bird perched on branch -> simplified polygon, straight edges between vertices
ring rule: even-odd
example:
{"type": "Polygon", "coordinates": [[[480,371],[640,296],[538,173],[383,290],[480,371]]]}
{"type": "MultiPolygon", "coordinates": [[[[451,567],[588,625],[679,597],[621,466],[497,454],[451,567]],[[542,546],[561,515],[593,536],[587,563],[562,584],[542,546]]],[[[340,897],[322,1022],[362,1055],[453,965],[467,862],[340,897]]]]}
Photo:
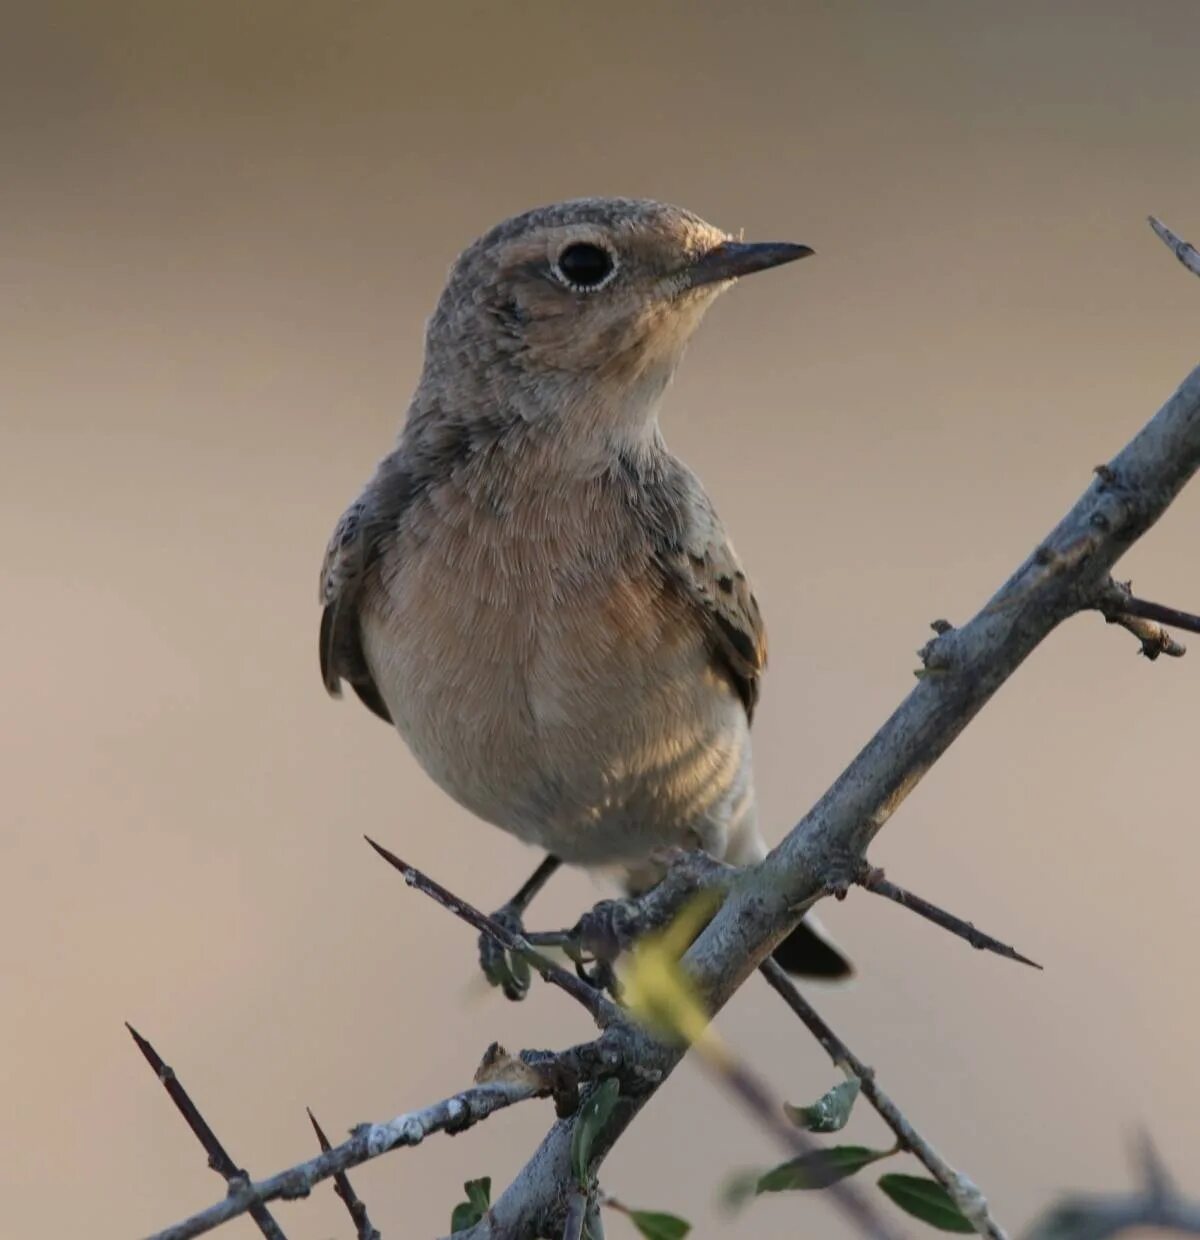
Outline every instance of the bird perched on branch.
{"type": "MultiPolygon", "coordinates": [[[[792,262],[813,252],[803,244],[739,242],[685,210],[651,201],[594,198],[538,208],[499,224],[459,256],[428,326],[423,372],[399,440],[332,533],[321,576],[320,671],[331,695],[346,681],[369,709],[396,727],[428,774],[461,805],[549,855],[503,913],[512,924],[558,862],[618,868],[635,889],[656,880],[655,853],[672,846],[698,847],[738,865],[761,859],[766,851],[756,822],[749,729],[767,656],[764,626],[752,588],[700,479],[668,451],[659,428],[659,405],[689,338],[716,296],[742,276],[792,262]]],[[[794,972],[840,977],[849,965],[806,921],[777,949],[776,958],[794,972]]],[[[522,986],[485,952],[485,970],[515,998],[522,986]]]]}

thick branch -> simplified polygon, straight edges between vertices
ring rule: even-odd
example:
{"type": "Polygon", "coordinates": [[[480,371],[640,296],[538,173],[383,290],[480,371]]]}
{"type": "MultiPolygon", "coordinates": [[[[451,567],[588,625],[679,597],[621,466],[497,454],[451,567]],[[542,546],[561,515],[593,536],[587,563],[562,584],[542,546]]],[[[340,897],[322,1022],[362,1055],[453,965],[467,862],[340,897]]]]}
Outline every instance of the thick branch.
{"type": "MultiPolygon", "coordinates": [[[[760,866],[735,881],[725,902],[684,958],[714,1011],[720,1008],[795,924],[802,912],[832,886],[852,882],[874,837],[932,765],[1031,652],[1064,619],[1095,604],[1114,564],[1160,517],[1200,465],[1200,367],[1092,483],[1072,509],[967,626],[939,634],[922,652],[926,674],[830,789],[760,866]]],[[[562,1225],[562,1185],[569,1182],[570,1119],[557,1123],[533,1157],[470,1236],[526,1240],[562,1225]]],[[[683,1050],[664,1047],[643,1033],[639,1052],[665,1076],[677,1065],[683,1050]]],[[[596,1158],[601,1158],[643,1105],[644,1097],[617,1109],[606,1128],[596,1158]]]]}
{"type": "Polygon", "coordinates": [[[962,1214],[975,1225],[977,1233],[993,1240],[1007,1240],[1007,1235],[990,1215],[986,1198],[970,1178],[951,1167],[921,1135],[877,1083],[873,1069],[857,1058],[804,998],[779,965],[769,959],[759,967],[763,976],[816,1038],[837,1067],[850,1070],[860,1081],[861,1091],[898,1139],[902,1147],[912,1153],[943,1186],[962,1214]]]}

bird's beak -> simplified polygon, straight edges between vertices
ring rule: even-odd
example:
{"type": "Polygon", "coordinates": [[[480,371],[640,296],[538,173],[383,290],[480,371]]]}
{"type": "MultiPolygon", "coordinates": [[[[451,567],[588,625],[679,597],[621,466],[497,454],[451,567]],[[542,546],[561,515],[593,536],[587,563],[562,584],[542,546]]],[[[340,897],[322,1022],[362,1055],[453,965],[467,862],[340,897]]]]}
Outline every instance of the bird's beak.
{"type": "Polygon", "coordinates": [[[795,261],[813,254],[813,250],[805,245],[783,242],[747,243],[728,241],[719,244],[700,257],[688,270],[688,287],[695,287],[734,280],[740,277],[795,261]]]}

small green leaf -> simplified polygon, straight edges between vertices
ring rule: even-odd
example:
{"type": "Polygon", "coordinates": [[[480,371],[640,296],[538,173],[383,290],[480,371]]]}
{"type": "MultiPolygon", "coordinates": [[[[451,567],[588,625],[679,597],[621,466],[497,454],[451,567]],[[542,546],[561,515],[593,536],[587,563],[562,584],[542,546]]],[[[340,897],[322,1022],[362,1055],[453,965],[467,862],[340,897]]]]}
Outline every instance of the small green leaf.
{"type": "Polygon", "coordinates": [[[960,1211],[944,1188],[932,1179],[901,1174],[888,1174],[880,1177],[878,1185],[897,1206],[912,1216],[942,1231],[961,1233],[975,1233],[975,1228],[960,1211]]]}
{"type": "Polygon", "coordinates": [[[455,1206],[451,1219],[451,1235],[468,1230],[481,1220],[482,1216],[478,1215],[472,1205],[468,1202],[462,1202],[455,1206]]]}
{"type": "Polygon", "coordinates": [[[616,1105],[619,1095],[619,1082],[614,1078],[608,1078],[592,1091],[579,1110],[572,1138],[572,1167],[580,1187],[586,1189],[588,1182],[594,1140],[602,1130],[616,1105]]]}
{"type": "Polygon", "coordinates": [[[820,1189],[852,1175],[871,1163],[888,1156],[895,1151],[881,1151],[858,1146],[839,1146],[806,1154],[774,1168],[759,1178],[756,1189],[758,1193],[794,1190],[820,1189]]]}
{"type": "Polygon", "coordinates": [[[815,1132],[828,1133],[841,1130],[847,1123],[861,1086],[859,1079],[852,1077],[834,1086],[814,1103],[806,1107],[797,1107],[784,1103],[784,1111],[796,1127],[815,1132]]]}
{"type": "Polygon", "coordinates": [[[481,1215],[486,1212],[490,1205],[491,1177],[482,1177],[481,1178],[466,1182],[464,1187],[469,1203],[480,1211],[481,1215]]]}
{"type": "Polygon", "coordinates": [[[464,1190],[468,1199],[456,1205],[452,1213],[451,1230],[452,1234],[467,1230],[480,1222],[489,1208],[491,1181],[489,1176],[464,1183],[464,1190]]]}
{"type": "Polygon", "coordinates": [[[629,1212],[629,1217],[642,1236],[649,1240],[682,1240],[691,1230],[690,1223],[672,1214],[659,1212],[634,1210],[629,1212]]]}

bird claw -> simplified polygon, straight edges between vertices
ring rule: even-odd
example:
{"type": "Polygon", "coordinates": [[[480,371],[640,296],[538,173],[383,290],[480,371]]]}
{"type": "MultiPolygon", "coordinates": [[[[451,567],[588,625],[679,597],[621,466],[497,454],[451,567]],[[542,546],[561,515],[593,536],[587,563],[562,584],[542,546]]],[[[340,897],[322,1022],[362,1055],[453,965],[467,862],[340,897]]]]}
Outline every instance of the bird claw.
{"type": "Polygon", "coordinates": [[[624,951],[631,947],[642,931],[641,909],[636,901],[627,899],[603,900],[583,915],[574,930],[582,950],[599,962],[610,964],[624,951]]]}
{"type": "MultiPolygon", "coordinates": [[[[479,958],[481,968],[490,985],[502,989],[505,997],[512,1001],[521,1001],[528,992],[530,983],[530,967],[525,959],[503,947],[489,933],[483,932],[479,939],[479,958]]],[[[524,935],[524,929],[520,911],[509,904],[493,914],[493,919],[513,935],[524,935]]]]}

